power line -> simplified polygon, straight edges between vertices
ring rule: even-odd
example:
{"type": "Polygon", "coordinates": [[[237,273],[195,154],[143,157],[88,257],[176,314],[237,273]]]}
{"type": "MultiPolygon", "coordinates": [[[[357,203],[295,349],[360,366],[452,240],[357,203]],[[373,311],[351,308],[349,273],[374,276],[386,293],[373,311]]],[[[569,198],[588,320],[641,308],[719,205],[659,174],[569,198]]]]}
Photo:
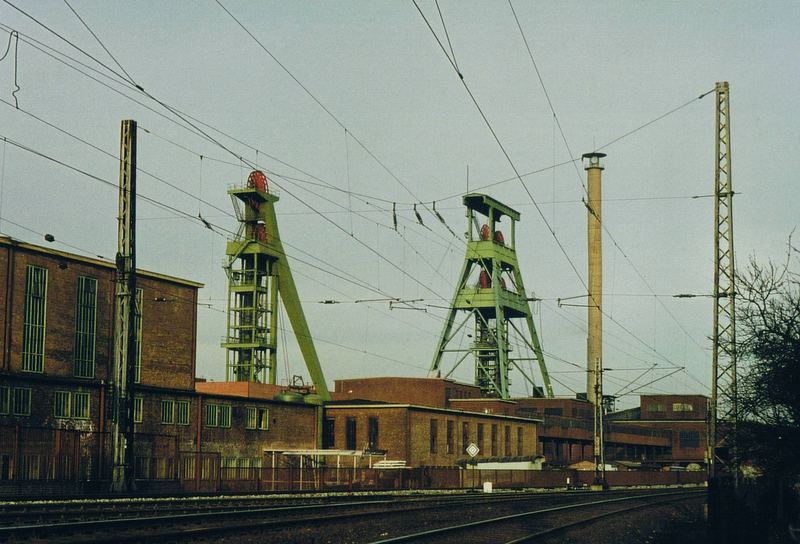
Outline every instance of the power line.
{"type": "MultiPolygon", "coordinates": [[[[550,97],[536,62],[532,51],[513,5],[512,0],[508,0],[516,24],[544,93],[561,135],[562,139],[570,158],[573,158],[573,154],[550,97]]],[[[623,139],[701,99],[714,90],[713,89],[692,99],[630,131],[614,139],[600,148],[608,147],[623,139]]],[[[654,296],[655,292],[642,273],[625,252],[602,220],[598,217],[600,224],[615,246],[654,296]]],[[[700,349],[705,349],[694,338],[663,302],[659,301],[662,307],[688,338],[700,349]]],[[[588,192],[577,166],[577,162],[573,162],[578,180],[586,195],[588,192]]],[[[593,210],[589,211],[594,214],[593,210]]]]}

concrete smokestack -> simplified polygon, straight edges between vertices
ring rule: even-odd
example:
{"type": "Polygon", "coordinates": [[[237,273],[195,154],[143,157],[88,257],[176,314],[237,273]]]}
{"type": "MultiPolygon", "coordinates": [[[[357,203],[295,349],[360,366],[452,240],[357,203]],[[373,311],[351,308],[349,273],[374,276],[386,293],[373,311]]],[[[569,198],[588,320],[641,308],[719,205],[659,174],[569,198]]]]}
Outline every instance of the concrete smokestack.
{"type": "Polygon", "coordinates": [[[599,152],[585,153],[582,158],[587,159],[585,167],[587,171],[588,185],[588,199],[587,203],[588,217],[588,327],[587,350],[587,398],[591,403],[602,402],[602,399],[596,399],[597,370],[598,364],[602,359],[602,261],[601,188],[601,173],[604,168],[599,160],[607,155],[599,152]]]}

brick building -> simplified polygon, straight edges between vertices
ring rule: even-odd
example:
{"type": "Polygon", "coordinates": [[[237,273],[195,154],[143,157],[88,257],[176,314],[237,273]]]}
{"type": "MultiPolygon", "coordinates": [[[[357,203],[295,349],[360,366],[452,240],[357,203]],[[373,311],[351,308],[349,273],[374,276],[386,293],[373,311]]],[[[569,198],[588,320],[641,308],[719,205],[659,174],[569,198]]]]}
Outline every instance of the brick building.
{"type": "MultiPolygon", "coordinates": [[[[46,480],[103,481],[110,476],[107,387],[113,355],[115,264],[0,237],[0,482],[46,480]]],[[[137,478],[171,480],[188,489],[217,489],[222,470],[234,477],[261,465],[265,448],[313,448],[319,443],[318,406],[272,401],[273,391],[240,391],[211,384],[195,383],[196,307],[199,283],[141,270],[137,272],[137,345],[136,379],[133,385],[136,471],[137,478]]]]}
{"type": "MultiPolygon", "coordinates": [[[[425,407],[448,409],[458,412],[532,419],[538,422],[535,454],[543,455],[550,466],[564,466],[581,461],[593,459],[594,413],[592,405],[585,400],[574,398],[516,398],[508,400],[481,397],[478,386],[458,383],[448,379],[376,377],[336,381],[334,399],[359,399],[394,404],[412,404],[418,409],[425,407]]],[[[706,422],[707,398],[699,395],[642,395],[640,408],[607,415],[605,438],[606,461],[627,461],[658,465],[703,463],[707,443],[706,422]]],[[[414,442],[425,438],[411,436],[410,451],[417,447],[414,442]]],[[[337,441],[341,439],[342,430],[338,429],[337,441]]]]}
{"type": "Polygon", "coordinates": [[[454,466],[457,461],[469,458],[467,447],[473,442],[479,449],[478,459],[493,457],[507,458],[537,455],[537,420],[515,417],[417,405],[370,402],[350,403],[346,401],[335,401],[326,405],[323,436],[323,445],[332,449],[383,451],[388,459],[402,461],[411,467],[434,466],[454,466]]]}

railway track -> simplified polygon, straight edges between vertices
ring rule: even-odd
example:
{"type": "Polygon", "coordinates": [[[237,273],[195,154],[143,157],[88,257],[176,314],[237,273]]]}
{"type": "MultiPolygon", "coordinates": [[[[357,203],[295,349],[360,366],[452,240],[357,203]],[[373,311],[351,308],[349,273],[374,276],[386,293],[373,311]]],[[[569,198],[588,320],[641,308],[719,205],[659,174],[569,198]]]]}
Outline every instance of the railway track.
{"type": "Polygon", "coordinates": [[[705,491],[674,491],[657,493],[644,496],[626,496],[602,499],[523,512],[465,523],[437,528],[369,542],[369,544],[410,544],[424,542],[430,544],[442,544],[472,542],[490,542],[494,544],[522,544],[555,537],[576,528],[591,524],[603,519],[628,514],[635,511],[689,499],[700,499],[705,497],[705,491]]]}
{"type": "MultiPolygon", "coordinates": [[[[235,536],[238,541],[269,542],[264,538],[273,538],[277,542],[338,542],[346,540],[366,542],[382,535],[408,533],[405,540],[385,540],[385,542],[433,542],[432,538],[461,533],[462,543],[464,530],[476,531],[478,526],[459,528],[465,516],[488,527],[502,519],[511,519],[524,509],[527,516],[570,509],[597,503],[597,494],[584,492],[560,493],[516,493],[489,495],[472,494],[402,497],[393,496],[365,497],[354,500],[341,500],[298,504],[296,499],[291,505],[270,503],[267,507],[264,499],[229,500],[222,504],[207,504],[215,501],[160,501],[160,505],[134,506],[126,513],[119,503],[111,511],[96,507],[69,514],[85,516],[77,521],[41,521],[37,523],[0,527],[0,541],[73,542],[136,542],[145,538],[149,541],[213,541],[217,538],[235,536]],[[435,533],[410,534],[424,526],[435,527],[435,533]],[[184,511],[193,505],[196,509],[189,513],[184,511]],[[150,515],[155,509],[160,514],[150,515]]],[[[603,494],[606,503],[612,504],[655,496],[651,493],[633,492],[609,492],[603,494]]],[[[28,514],[43,516],[44,512],[28,514]]]]}

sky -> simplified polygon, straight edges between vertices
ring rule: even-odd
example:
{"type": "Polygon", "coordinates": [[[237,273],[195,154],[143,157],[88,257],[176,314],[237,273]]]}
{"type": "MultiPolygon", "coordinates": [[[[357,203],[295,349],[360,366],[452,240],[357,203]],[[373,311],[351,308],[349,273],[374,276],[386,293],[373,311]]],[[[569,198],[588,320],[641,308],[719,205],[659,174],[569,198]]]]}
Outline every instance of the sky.
{"type": "MultiPolygon", "coordinates": [[[[737,267],[751,259],[780,261],[798,221],[798,118],[800,4],[791,2],[525,2],[428,0],[360,2],[112,1],[4,1],[0,3],[0,53],[10,46],[0,65],[0,233],[43,246],[45,232],[55,236],[54,248],[108,258],[115,254],[120,120],[135,119],[139,124],[137,258],[140,268],[202,282],[198,312],[198,376],[224,380],[225,355],[219,344],[226,328],[225,242],[237,227],[227,189],[244,183],[253,164],[265,171],[276,195],[281,234],[327,380],[366,376],[426,376],[464,257],[466,221],[461,197],[467,190],[484,192],[521,212],[516,251],[532,307],[556,394],[570,396],[585,388],[586,219],[581,154],[598,148],[607,154],[603,176],[605,392],[622,394],[617,406],[635,406],[641,393],[710,393],[714,226],[715,102],[715,82],[730,81],[734,233],[737,267]]],[[[278,381],[307,373],[285,318],[278,381]]],[[[512,395],[527,394],[525,381],[512,371],[512,395]]],[[[470,383],[473,369],[465,362],[452,376],[470,383]]]]}

